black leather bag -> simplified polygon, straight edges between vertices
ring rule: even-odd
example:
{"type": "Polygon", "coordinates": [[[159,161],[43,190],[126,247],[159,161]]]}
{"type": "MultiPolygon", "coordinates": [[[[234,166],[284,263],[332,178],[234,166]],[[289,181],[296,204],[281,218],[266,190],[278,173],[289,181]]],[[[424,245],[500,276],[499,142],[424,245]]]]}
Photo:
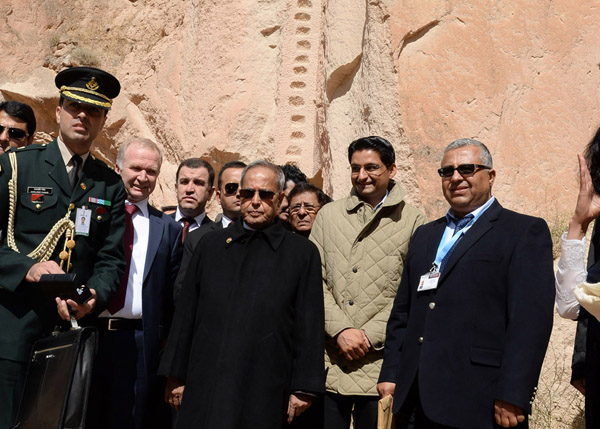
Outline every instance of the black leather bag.
{"type": "Polygon", "coordinates": [[[63,332],[55,332],[49,337],[39,340],[34,344],[32,356],[27,372],[24,389],[14,427],[20,429],[85,429],[85,420],[94,359],[97,347],[97,330],[93,327],[86,327],[63,332]]]}

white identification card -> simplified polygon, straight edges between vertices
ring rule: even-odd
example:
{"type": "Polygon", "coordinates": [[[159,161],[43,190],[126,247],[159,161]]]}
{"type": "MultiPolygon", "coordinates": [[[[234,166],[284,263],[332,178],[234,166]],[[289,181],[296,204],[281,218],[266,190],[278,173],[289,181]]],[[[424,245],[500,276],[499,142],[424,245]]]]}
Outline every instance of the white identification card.
{"type": "Polygon", "coordinates": [[[90,225],[91,221],[91,210],[86,208],[84,205],[76,210],[75,227],[75,235],[89,236],[90,225]]]}
{"type": "Polygon", "coordinates": [[[435,289],[437,288],[437,284],[440,276],[440,272],[431,272],[421,276],[420,279],[419,285],[417,290],[418,292],[423,291],[435,289]]]}

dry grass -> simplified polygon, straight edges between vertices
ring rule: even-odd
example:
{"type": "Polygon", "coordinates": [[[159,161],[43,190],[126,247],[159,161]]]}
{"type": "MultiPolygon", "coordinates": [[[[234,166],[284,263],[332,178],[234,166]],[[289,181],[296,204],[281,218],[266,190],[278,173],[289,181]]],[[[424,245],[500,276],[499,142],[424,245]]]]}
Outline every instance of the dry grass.
{"type": "Polygon", "coordinates": [[[577,390],[570,385],[571,363],[576,324],[574,321],[562,319],[556,313],[554,323],[554,327],[538,385],[538,392],[534,402],[530,425],[531,429],[585,429],[584,413],[584,398],[577,390]]]}
{"type": "Polygon", "coordinates": [[[88,66],[92,66],[97,67],[100,65],[100,61],[97,55],[92,50],[82,47],[75,47],[71,53],[72,61],[75,65],[88,66]]]}
{"type": "Polygon", "coordinates": [[[556,260],[560,255],[561,238],[563,233],[567,231],[571,215],[572,214],[562,214],[556,214],[553,219],[548,222],[553,244],[553,258],[556,260]]]}

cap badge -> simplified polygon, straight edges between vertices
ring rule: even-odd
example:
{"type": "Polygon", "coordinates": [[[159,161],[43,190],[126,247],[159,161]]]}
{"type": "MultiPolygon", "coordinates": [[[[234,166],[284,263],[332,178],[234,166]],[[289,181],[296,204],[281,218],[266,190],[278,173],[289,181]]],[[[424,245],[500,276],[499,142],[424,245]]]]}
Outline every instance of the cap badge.
{"type": "Polygon", "coordinates": [[[90,90],[95,91],[99,88],[99,84],[96,82],[95,77],[92,77],[90,81],[86,84],[86,87],[90,90]]]}

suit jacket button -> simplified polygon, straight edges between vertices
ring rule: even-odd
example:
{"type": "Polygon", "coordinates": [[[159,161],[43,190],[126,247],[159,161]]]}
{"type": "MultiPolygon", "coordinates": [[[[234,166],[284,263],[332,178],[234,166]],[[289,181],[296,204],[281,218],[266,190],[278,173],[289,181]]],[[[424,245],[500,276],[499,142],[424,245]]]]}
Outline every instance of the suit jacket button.
{"type": "Polygon", "coordinates": [[[357,273],[358,270],[357,267],[353,267],[352,271],[353,273],[357,273]]]}
{"type": "Polygon", "coordinates": [[[423,337],[419,337],[418,340],[419,343],[422,344],[424,340],[424,339],[423,337]]]}
{"type": "Polygon", "coordinates": [[[435,308],[436,304],[435,302],[431,302],[429,303],[429,307],[432,311],[435,308]]]}
{"type": "Polygon", "coordinates": [[[354,306],[354,302],[351,298],[348,302],[348,304],[352,306],[353,304],[354,306]]]}

